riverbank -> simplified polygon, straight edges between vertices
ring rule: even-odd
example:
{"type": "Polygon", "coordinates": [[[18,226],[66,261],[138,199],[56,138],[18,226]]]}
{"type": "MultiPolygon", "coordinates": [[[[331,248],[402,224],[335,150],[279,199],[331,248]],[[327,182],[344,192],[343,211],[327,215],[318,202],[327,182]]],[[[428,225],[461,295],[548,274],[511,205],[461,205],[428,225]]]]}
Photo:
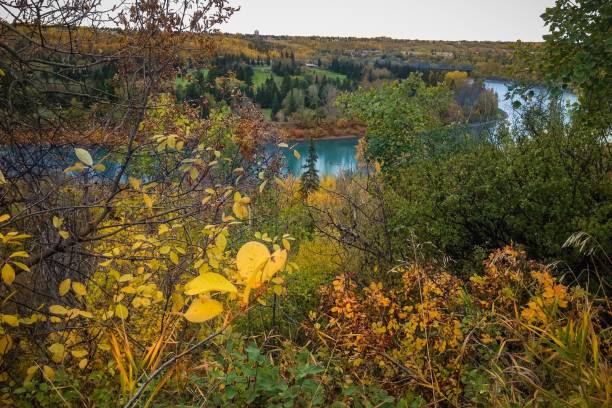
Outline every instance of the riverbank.
{"type": "Polygon", "coordinates": [[[311,138],[317,140],[324,140],[354,138],[359,138],[365,136],[366,130],[366,126],[358,122],[340,119],[332,122],[326,122],[314,124],[286,123],[271,123],[279,132],[282,139],[289,141],[300,141],[307,140],[311,138]]]}

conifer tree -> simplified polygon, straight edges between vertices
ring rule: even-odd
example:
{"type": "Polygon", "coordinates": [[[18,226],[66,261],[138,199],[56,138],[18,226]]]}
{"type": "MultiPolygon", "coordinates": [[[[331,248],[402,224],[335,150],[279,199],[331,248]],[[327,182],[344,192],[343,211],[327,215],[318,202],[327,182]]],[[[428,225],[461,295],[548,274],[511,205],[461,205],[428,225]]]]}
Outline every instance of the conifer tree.
{"type": "Polygon", "coordinates": [[[274,93],[273,100],[271,107],[271,112],[272,120],[276,120],[276,116],[277,114],[281,109],[281,102],[279,96],[278,91],[274,93]]]}
{"type": "Polygon", "coordinates": [[[282,81],[280,89],[281,97],[283,99],[288,95],[292,88],[292,82],[290,76],[287,74],[285,74],[282,81]]]}
{"type": "Polygon", "coordinates": [[[320,185],[320,181],[316,165],[318,158],[314,142],[311,137],[309,141],[309,146],[308,157],[303,167],[306,171],[302,175],[300,180],[301,182],[300,191],[304,197],[310,193],[318,190],[320,185]]]}

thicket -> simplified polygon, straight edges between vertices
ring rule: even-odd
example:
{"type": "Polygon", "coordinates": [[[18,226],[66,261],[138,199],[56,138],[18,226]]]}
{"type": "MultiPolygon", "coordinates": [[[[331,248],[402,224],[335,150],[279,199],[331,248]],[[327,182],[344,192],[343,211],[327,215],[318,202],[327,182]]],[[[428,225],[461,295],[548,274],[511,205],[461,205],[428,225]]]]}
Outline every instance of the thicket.
{"type": "MultiPolygon", "coordinates": [[[[544,18],[558,31],[535,57],[554,66],[584,60],[594,74],[584,81],[547,74],[547,64],[533,64],[555,84],[575,85],[581,103],[566,110],[554,99],[538,101],[525,89],[521,120],[475,131],[457,111],[452,86],[460,86],[464,75],[456,72],[435,84],[428,84],[418,75],[340,96],[338,107],[369,125],[358,151],[363,166],[356,174],[318,178],[312,145],[306,184],[282,173],[282,150],[291,148],[269,131],[259,110],[240,93],[244,81],[212,72],[225,103],[212,106],[207,114],[173,96],[177,64],[186,53],[180,32],[209,32],[235,11],[223,1],[206,2],[210,14],[191,14],[189,23],[181,19],[190,2],[164,7],[156,1],[136,3],[118,11],[114,54],[91,48],[93,30],[72,30],[75,22],[109,21],[88,1],[69,7],[26,1],[17,5],[0,0],[1,6],[14,9],[20,24],[2,23],[0,191],[0,404],[23,407],[88,406],[416,407],[420,406],[579,407],[609,406],[612,399],[610,316],[610,125],[606,101],[586,101],[610,94],[609,80],[601,49],[572,40],[578,20],[598,39],[611,11],[606,2],[588,1],[579,9],[562,0],[544,18]],[[113,80],[92,81],[88,75],[111,61],[113,80]],[[570,61],[553,52],[557,42],[578,44],[567,55],[581,55],[570,61]],[[82,93],[94,84],[109,91],[82,93]],[[65,52],[80,56],[62,61],[65,52]]],[[[198,73],[195,82],[208,86],[208,76],[198,73]]]]}

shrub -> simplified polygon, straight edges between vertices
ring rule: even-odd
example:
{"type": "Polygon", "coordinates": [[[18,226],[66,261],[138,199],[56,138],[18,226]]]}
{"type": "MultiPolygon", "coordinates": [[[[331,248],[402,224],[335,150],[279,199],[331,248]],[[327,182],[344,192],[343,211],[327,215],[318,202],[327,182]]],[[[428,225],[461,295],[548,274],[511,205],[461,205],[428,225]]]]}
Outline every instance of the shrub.
{"type": "Polygon", "coordinates": [[[528,260],[522,250],[510,246],[492,253],[486,261],[484,275],[474,275],[466,283],[436,267],[416,264],[402,265],[388,272],[401,275],[401,284],[389,288],[375,281],[360,289],[347,275],[339,275],[331,285],[323,287],[319,312],[311,317],[310,336],[325,350],[334,350],[341,358],[343,368],[361,383],[379,385],[397,396],[415,392],[428,400],[454,406],[473,404],[481,406],[522,406],[532,402],[536,404],[597,405],[609,400],[610,369],[607,357],[610,351],[610,339],[600,320],[605,312],[605,303],[600,303],[579,287],[569,288],[556,280],[548,267],[528,260]]]}

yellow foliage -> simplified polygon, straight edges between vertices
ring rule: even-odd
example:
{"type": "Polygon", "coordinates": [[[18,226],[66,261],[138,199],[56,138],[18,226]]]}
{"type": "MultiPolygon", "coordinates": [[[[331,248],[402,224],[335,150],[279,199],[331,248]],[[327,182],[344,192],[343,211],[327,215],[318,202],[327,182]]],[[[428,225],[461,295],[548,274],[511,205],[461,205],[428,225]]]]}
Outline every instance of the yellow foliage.
{"type": "Polygon", "coordinates": [[[215,300],[202,298],[196,298],[191,304],[188,309],[184,314],[185,319],[193,323],[202,323],[211,319],[217,316],[222,313],[223,309],[223,305],[219,302],[215,300]]]}
{"type": "Polygon", "coordinates": [[[236,287],[222,275],[215,273],[204,273],[193,279],[185,285],[185,294],[190,296],[210,292],[221,292],[236,293],[237,291],[236,287]]]}

